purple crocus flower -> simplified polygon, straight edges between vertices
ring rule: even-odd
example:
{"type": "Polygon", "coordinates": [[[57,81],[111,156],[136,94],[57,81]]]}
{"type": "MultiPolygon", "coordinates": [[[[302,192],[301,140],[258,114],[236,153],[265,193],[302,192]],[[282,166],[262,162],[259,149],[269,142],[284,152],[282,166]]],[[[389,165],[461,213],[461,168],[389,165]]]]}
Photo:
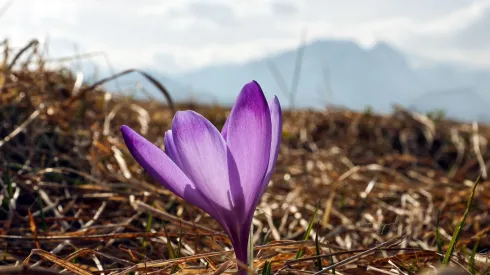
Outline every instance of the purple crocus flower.
{"type": "Polygon", "coordinates": [[[221,132],[203,116],[193,111],[177,111],[172,122],[172,128],[165,133],[165,153],[125,124],[121,129],[124,140],[130,152],[135,159],[150,175],[175,194],[206,212],[218,221],[231,240],[237,259],[248,265],[248,243],[252,220],[257,205],[269,182],[276,163],[282,135],[282,112],[277,96],[268,104],[261,88],[257,82],[253,81],[243,87],[221,132]]]}

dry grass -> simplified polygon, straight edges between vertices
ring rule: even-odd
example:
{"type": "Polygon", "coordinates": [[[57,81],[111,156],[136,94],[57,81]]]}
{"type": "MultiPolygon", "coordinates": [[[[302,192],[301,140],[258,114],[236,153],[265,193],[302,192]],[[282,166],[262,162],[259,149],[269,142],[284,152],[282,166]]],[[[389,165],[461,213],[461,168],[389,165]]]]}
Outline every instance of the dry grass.
{"type": "MultiPolygon", "coordinates": [[[[169,128],[173,112],[171,108],[157,102],[139,101],[107,93],[96,88],[80,85],[69,71],[46,71],[41,57],[35,63],[25,50],[11,67],[14,58],[7,56],[0,72],[0,184],[1,264],[11,266],[0,270],[0,274],[56,274],[62,271],[77,274],[208,274],[230,273],[236,270],[230,243],[215,221],[196,208],[179,199],[146,175],[125,148],[119,130],[121,123],[129,125],[163,148],[164,131],[169,128]]],[[[285,112],[283,141],[276,171],[254,217],[255,265],[260,273],[266,261],[272,262],[272,274],[310,274],[318,271],[318,258],[323,267],[331,266],[336,274],[417,274],[438,269],[453,233],[465,211],[472,184],[482,170],[487,171],[490,164],[490,128],[483,125],[471,125],[441,120],[435,120],[397,108],[391,117],[333,109],[323,112],[301,111],[285,112]],[[318,218],[307,241],[301,240],[320,199],[318,218]],[[296,259],[297,249],[305,249],[302,258],[296,259]],[[440,235],[439,249],[436,232],[440,235]]],[[[484,173],[450,265],[464,273],[488,274],[490,263],[489,253],[490,203],[490,183],[484,173]],[[479,240],[479,244],[470,267],[470,253],[479,240]]],[[[221,128],[229,110],[219,107],[180,104],[175,109],[195,109],[221,128]]]]}

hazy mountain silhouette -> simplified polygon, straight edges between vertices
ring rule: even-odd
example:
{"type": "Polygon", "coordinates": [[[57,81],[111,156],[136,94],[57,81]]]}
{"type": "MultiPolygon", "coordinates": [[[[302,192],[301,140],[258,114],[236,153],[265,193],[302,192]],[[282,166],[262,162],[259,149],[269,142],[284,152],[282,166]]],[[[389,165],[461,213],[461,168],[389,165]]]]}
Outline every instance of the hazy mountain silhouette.
{"type": "MultiPolygon", "coordinates": [[[[486,101],[490,101],[490,70],[477,69],[456,64],[437,62],[415,67],[411,65],[411,56],[385,43],[378,43],[368,50],[351,41],[333,40],[315,41],[305,46],[295,104],[296,107],[320,108],[330,104],[341,105],[352,109],[361,110],[368,106],[379,112],[390,112],[392,104],[396,103],[423,111],[427,111],[432,108],[445,109],[447,114],[465,120],[488,117],[486,101]]],[[[170,75],[157,72],[158,68],[151,68],[150,71],[165,84],[177,100],[183,100],[193,95],[195,100],[203,102],[217,101],[217,103],[229,105],[234,101],[243,84],[253,79],[260,83],[268,97],[277,95],[284,106],[288,106],[288,97],[278,83],[271,70],[270,64],[274,65],[284,81],[287,89],[290,89],[298,50],[294,49],[240,64],[215,65],[184,73],[170,75]]]]}
{"type": "MultiPolygon", "coordinates": [[[[301,107],[323,107],[327,102],[346,106],[350,108],[359,109],[369,105],[381,111],[390,111],[392,102],[403,103],[415,95],[422,94],[416,73],[410,69],[403,55],[385,44],[379,44],[369,50],[364,50],[352,41],[319,41],[307,46],[304,51],[295,105],[301,107]]],[[[296,49],[247,63],[207,67],[193,72],[172,76],[181,83],[188,83],[197,89],[213,91],[224,103],[232,102],[237,92],[245,82],[255,79],[259,82],[269,96],[278,95],[283,102],[287,103],[287,98],[281,90],[269,67],[268,62],[272,62],[280,73],[289,90],[292,82],[297,53],[296,49]]]]}
{"type": "Polygon", "coordinates": [[[413,100],[410,104],[406,104],[409,109],[424,113],[440,110],[444,110],[444,112],[448,117],[464,119],[472,122],[473,120],[490,122],[490,112],[486,111],[490,105],[490,101],[489,101],[481,95],[471,89],[454,89],[452,90],[434,91],[413,100]]]}

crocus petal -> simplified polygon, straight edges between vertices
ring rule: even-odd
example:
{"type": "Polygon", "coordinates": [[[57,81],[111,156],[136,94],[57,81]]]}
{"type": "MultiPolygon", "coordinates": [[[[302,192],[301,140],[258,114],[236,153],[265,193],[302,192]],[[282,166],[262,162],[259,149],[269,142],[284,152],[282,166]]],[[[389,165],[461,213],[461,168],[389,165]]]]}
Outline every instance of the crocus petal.
{"type": "Polygon", "coordinates": [[[163,151],[130,128],[124,124],[121,128],[122,134],[127,147],[134,158],[150,175],[152,177],[167,188],[173,193],[207,212],[211,211],[209,206],[205,203],[205,200],[195,187],[193,183],[183,172],[163,151]]]}
{"type": "Polygon", "coordinates": [[[235,181],[237,175],[229,171],[228,164],[228,160],[229,156],[226,144],[220,132],[205,118],[201,115],[193,111],[180,111],[175,114],[172,124],[172,134],[176,150],[177,150],[181,160],[183,170],[196,186],[199,191],[208,199],[210,204],[214,204],[225,210],[232,210],[233,205],[230,194],[230,181],[235,181]]]}
{"type": "MultiPolygon", "coordinates": [[[[253,218],[253,214],[260,199],[267,187],[275,167],[280,147],[282,136],[282,114],[281,107],[277,98],[278,97],[274,97],[269,105],[271,116],[271,127],[272,129],[271,146],[269,161],[266,173],[259,190],[252,205],[245,216],[246,217],[239,232],[235,233],[236,236],[232,238],[234,248],[237,259],[245,263],[248,263],[248,241],[251,223],[253,218]]],[[[240,274],[246,274],[243,270],[240,274]]],[[[227,122],[231,120],[228,119],[227,122]]],[[[224,130],[223,128],[222,135],[224,130]]]]}
{"type": "Polygon", "coordinates": [[[257,82],[253,81],[244,86],[235,103],[228,119],[226,137],[228,147],[237,165],[242,190],[232,190],[232,194],[235,202],[242,200],[244,208],[241,210],[248,212],[252,206],[260,190],[266,170],[268,166],[270,156],[271,136],[271,116],[268,105],[260,86],[257,82]]]}
{"type": "Polygon", "coordinates": [[[178,156],[178,151],[176,150],[173,138],[172,132],[173,131],[170,130],[166,131],[164,139],[165,151],[172,161],[176,164],[181,168],[182,168],[182,164],[179,154],[178,156]]]}
{"type": "MultiPolygon", "coordinates": [[[[207,207],[210,208],[210,211],[206,211],[217,220],[229,235],[233,234],[229,231],[234,229],[230,226],[236,227],[228,216],[231,216],[229,211],[225,211],[221,206],[214,204],[213,199],[210,200],[205,194],[198,190],[203,197],[207,207]]],[[[175,144],[174,136],[172,130],[168,130],[165,134],[165,148],[166,152],[171,159],[186,173],[186,168],[183,164],[178,150],[175,144]]],[[[225,190],[218,190],[218,192],[222,192],[225,190]]]]}
{"type": "Polygon", "coordinates": [[[228,119],[226,119],[222,129],[221,133],[225,140],[226,142],[227,137],[228,127],[229,121],[229,117],[226,118],[228,119]]]}
{"type": "Polygon", "coordinates": [[[257,200],[254,205],[253,210],[255,207],[258,203],[261,197],[265,191],[273,173],[275,168],[282,138],[282,112],[280,104],[276,96],[274,97],[269,105],[271,116],[272,135],[271,140],[271,147],[268,167],[259,192],[257,196],[257,200]]]}

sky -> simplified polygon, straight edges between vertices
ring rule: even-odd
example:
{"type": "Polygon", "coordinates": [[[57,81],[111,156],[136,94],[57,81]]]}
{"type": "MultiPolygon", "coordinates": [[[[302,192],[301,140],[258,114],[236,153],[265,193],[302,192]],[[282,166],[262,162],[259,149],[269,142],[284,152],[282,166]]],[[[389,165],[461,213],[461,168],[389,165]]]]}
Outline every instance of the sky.
{"type": "MultiPolygon", "coordinates": [[[[215,64],[243,62],[299,46],[303,35],[307,42],[322,39],[347,39],[356,41],[365,47],[370,47],[377,41],[385,41],[410,54],[438,61],[459,62],[467,65],[490,68],[490,0],[274,0],[146,0],[142,1],[126,0],[0,0],[0,7],[4,7],[0,20],[0,39],[8,38],[13,46],[21,46],[34,37],[47,45],[51,58],[86,52],[103,52],[114,66],[127,68],[132,67],[153,67],[163,72],[177,73],[215,64]]],[[[100,57],[99,63],[106,60],[100,57]]]]}

